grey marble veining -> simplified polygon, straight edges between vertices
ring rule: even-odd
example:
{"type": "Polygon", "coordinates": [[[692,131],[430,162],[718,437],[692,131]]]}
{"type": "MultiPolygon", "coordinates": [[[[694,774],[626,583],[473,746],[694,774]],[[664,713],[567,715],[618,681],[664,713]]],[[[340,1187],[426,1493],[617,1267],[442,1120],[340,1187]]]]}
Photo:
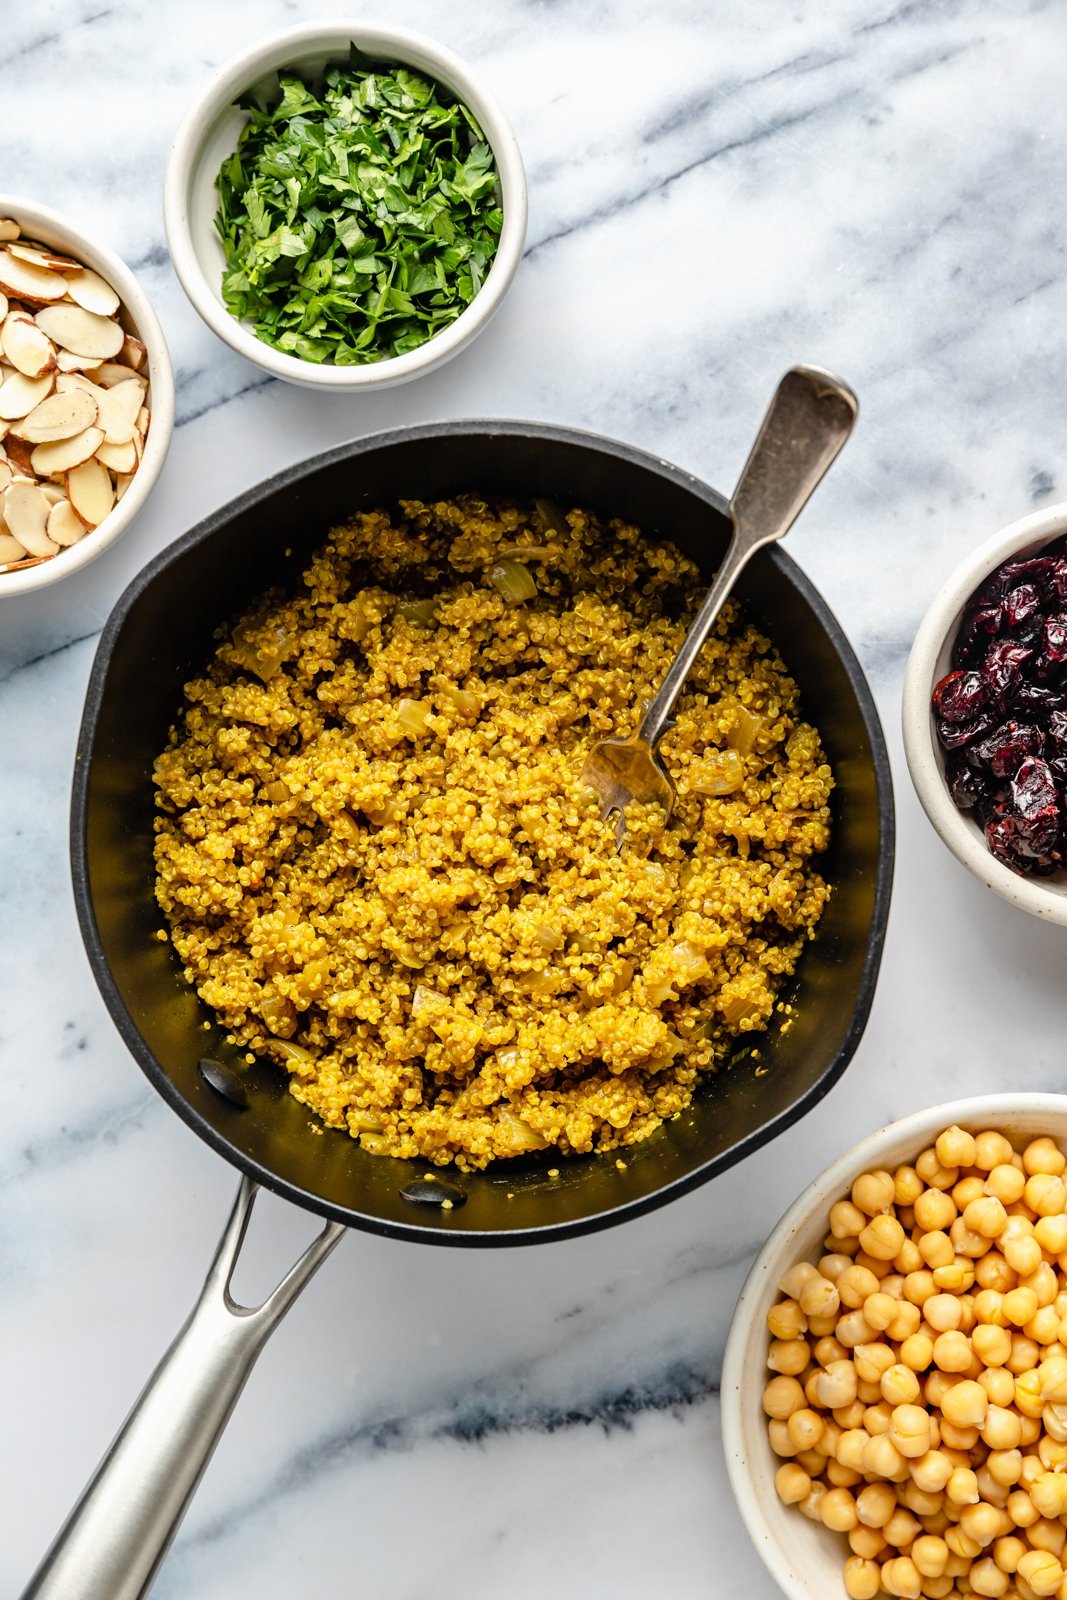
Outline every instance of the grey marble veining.
{"type": "MultiPolygon", "coordinates": [[[[789,543],[839,615],[873,681],[893,748],[900,814],[898,872],[883,977],[864,1045],[838,1088],[800,1125],[701,1191],[619,1230],[539,1251],[423,1251],[353,1234],[314,1282],[263,1356],[158,1584],[160,1600],[288,1600],[293,1593],[500,1600],[670,1594],[677,1600],[774,1594],[737,1521],[718,1440],[717,1383],[725,1328],[747,1264],[784,1206],[828,1159],[885,1119],[974,1089],[1061,1088],[1064,936],[992,900],[949,858],[918,811],[898,752],[897,701],[909,640],[929,596],[963,551],[1012,517],[1067,496],[1062,397],[1067,296],[1062,198],[1067,132],[1062,76],[1067,20],[1058,0],[829,0],[824,4],[617,0],[416,0],[378,13],[440,38],[485,73],[511,116],[529,169],[531,212],[527,255],[509,298],[486,336],[438,374],[377,397],[335,401],[264,380],[203,328],[177,286],[164,245],[159,189],[172,130],[205,77],[255,35],[317,14],[305,1],[55,0],[3,11],[2,188],[49,203],[107,237],[136,270],[161,315],[178,375],[178,428],[159,488],[135,528],[95,565],[42,594],[0,604],[3,1009],[0,1027],[0,1475],[0,1594],[16,1594],[193,1298],[228,1206],[234,1175],[168,1113],[125,1054],[92,983],[76,929],[67,867],[66,810],[76,728],[96,635],[127,578],[184,529],[269,473],[342,440],[407,422],[466,415],[551,419],[626,438],[730,488],[776,376],[796,358],[836,367],[862,398],[858,434],[789,543]]],[[[309,1218],[269,1201],[253,1230],[237,1289],[263,1290],[310,1234],[309,1218]]]]}

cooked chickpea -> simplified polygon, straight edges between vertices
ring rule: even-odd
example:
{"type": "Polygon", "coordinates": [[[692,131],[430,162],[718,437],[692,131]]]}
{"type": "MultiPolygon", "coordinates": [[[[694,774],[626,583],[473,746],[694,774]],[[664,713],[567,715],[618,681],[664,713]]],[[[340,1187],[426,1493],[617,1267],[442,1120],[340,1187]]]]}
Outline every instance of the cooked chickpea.
{"type": "Polygon", "coordinates": [[[1027,1531],[1027,1539],[1033,1548],[1043,1550],[1060,1557],[1067,1539],[1067,1531],[1060,1521],[1039,1517],[1027,1531]]]}
{"type": "Polygon", "coordinates": [[[778,1376],[768,1381],[763,1393],[763,1407],[768,1416],[781,1420],[785,1420],[804,1405],[804,1392],[798,1381],[791,1376],[778,1376]]]}
{"type": "Polygon", "coordinates": [[[790,1299],[799,1299],[800,1292],[806,1283],[819,1277],[817,1268],[810,1261],[801,1261],[788,1268],[778,1280],[778,1289],[783,1296],[790,1299]]]}
{"type": "Polygon", "coordinates": [[[871,1270],[863,1266],[852,1264],[841,1273],[836,1282],[841,1303],[850,1309],[856,1309],[862,1306],[866,1299],[877,1292],[879,1288],[879,1280],[871,1270]]]}
{"type": "Polygon", "coordinates": [[[811,1487],[811,1480],[808,1474],[798,1465],[792,1462],[785,1462],[776,1472],[774,1482],[779,1498],[786,1504],[797,1504],[807,1496],[811,1487]]]}
{"type": "Polygon", "coordinates": [[[905,1237],[903,1228],[895,1216],[881,1214],[873,1216],[866,1224],[859,1235],[861,1247],[864,1253],[876,1260],[891,1261],[896,1256],[902,1245],[905,1237]]]}
{"type": "Polygon", "coordinates": [[[836,1284],[837,1280],[842,1272],[851,1264],[851,1256],[839,1254],[826,1254],[821,1257],[818,1263],[818,1270],[821,1275],[836,1284]]]}
{"type": "Polygon", "coordinates": [[[913,1166],[901,1165],[894,1171],[894,1199],[898,1207],[912,1207],[925,1186],[913,1166]]]}
{"type": "Polygon", "coordinates": [[[959,1330],[962,1317],[960,1297],[945,1293],[931,1295],[923,1304],[923,1314],[926,1321],[939,1333],[959,1330]]]}
{"type": "Polygon", "coordinates": [[[975,1277],[980,1290],[996,1291],[1000,1297],[1010,1289],[1017,1286],[1018,1276],[1007,1264],[999,1249],[992,1249],[975,1262],[975,1277]]]}
{"type": "Polygon", "coordinates": [[[896,1314],[899,1302],[892,1296],[884,1292],[877,1292],[867,1298],[862,1307],[862,1314],[870,1326],[877,1331],[883,1331],[888,1328],[896,1314]]]}
{"type": "Polygon", "coordinates": [[[954,1469],[952,1459],[941,1449],[931,1449],[925,1455],[910,1463],[912,1479],[925,1492],[938,1493],[946,1488],[954,1469]]]}
{"type": "Polygon", "coordinates": [[[775,1373],[795,1377],[804,1371],[808,1364],[811,1353],[807,1342],[802,1339],[788,1341],[776,1340],[771,1343],[767,1357],[767,1365],[775,1373]]]}
{"type": "Polygon", "coordinates": [[[847,1313],[838,1320],[835,1335],[842,1344],[850,1349],[860,1344],[872,1342],[877,1331],[868,1324],[861,1311],[854,1310],[847,1313]]]}
{"type": "Polygon", "coordinates": [[[977,1151],[976,1141],[973,1136],[954,1124],[943,1131],[935,1142],[934,1148],[938,1162],[945,1168],[974,1165],[977,1151]]]}
{"type": "Polygon", "coordinates": [[[853,1553],[867,1560],[873,1560],[886,1549],[887,1542],[879,1529],[860,1524],[847,1535],[849,1546],[853,1553]]]}
{"type": "Polygon", "coordinates": [[[943,1166],[937,1157],[936,1150],[932,1147],[922,1152],[916,1159],[915,1168],[918,1176],[927,1186],[945,1190],[949,1189],[958,1181],[959,1173],[957,1168],[943,1166]]]}
{"type": "Polygon", "coordinates": [[[1012,1334],[1012,1351],[1008,1361],[1004,1363],[1013,1374],[1020,1375],[1036,1366],[1041,1356],[1040,1349],[1034,1341],[1021,1332],[1015,1330],[1012,1334]]]}
{"type": "Polygon", "coordinates": [[[992,1556],[987,1556],[975,1562],[968,1575],[972,1593],[984,1597],[1003,1597],[1009,1588],[1009,1577],[998,1566],[992,1556]]]}
{"type": "Polygon", "coordinates": [[[857,1513],[860,1523],[871,1529],[882,1529],[896,1510],[896,1493],[890,1484],[881,1482],[868,1483],[856,1498],[857,1513]]]}
{"type": "Polygon", "coordinates": [[[923,1531],[921,1522],[907,1509],[899,1505],[882,1531],[889,1545],[901,1550],[906,1549],[923,1531]]]}
{"type": "Polygon", "coordinates": [[[801,1309],[807,1317],[812,1319],[825,1316],[835,1316],[840,1304],[838,1290],[834,1284],[816,1273],[814,1277],[808,1280],[802,1287],[797,1297],[801,1309]]]}
{"type": "Polygon", "coordinates": [[[808,1318],[808,1330],[812,1337],[816,1339],[833,1334],[835,1326],[835,1315],[808,1318]]]}
{"type": "Polygon", "coordinates": [[[1067,1443],[1055,1440],[1047,1436],[1043,1436],[1038,1445],[1038,1457],[1047,1470],[1060,1472],[1067,1468],[1067,1443]]]}
{"type": "Polygon", "coordinates": [[[953,1262],[946,1266],[935,1269],[933,1276],[936,1288],[959,1293],[966,1292],[973,1284],[975,1276],[975,1268],[972,1262],[957,1257],[953,1262]]]}
{"type": "Polygon", "coordinates": [[[1029,1548],[1024,1540],[1013,1534],[1003,1536],[994,1542],[993,1555],[996,1562],[1002,1571],[1010,1575],[1017,1571],[1019,1561],[1029,1548]]]}
{"type": "Polygon", "coordinates": [[[986,1193],[997,1199],[1005,1206],[1016,1204],[1024,1195],[1026,1176],[1009,1163],[997,1165],[989,1172],[984,1185],[986,1193]]]}
{"type": "Polygon", "coordinates": [[[952,1373],[966,1373],[970,1367],[973,1353],[970,1342],[966,1336],[957,1331],[939,1333],[933,1344],[933,1360],[940,1371],[952,1373]]]}
{"type": "Polygon", "coordinates": [[[1043,1518],[1055,1519],[1063,1516],[1067,1509],[1067,1478],[1060,1474],[1052,1472],[1044,1472],[1039,1475],[1029,1487],[1028,1492],[1032,1502],[1043,1518]]]}
{"type": "Polygon", "coordinates": [[[960,1429],[982,1426],[988,1410],[988,1398],[982,1386],[974,1380],[964,1379],[944,1394],[941,1403],[942,1414],[946,1422],[960,1429]]]}
{"type": "Polygon", "coordinates": [[[817,1376],[815,1388],[819,1404],[830,1410],[834,1410],[850,1405],[856,1398],[857,1376],[855,1367],[850,1360],[836,1360],[829,1363],[817,1376]]]}
{"type": "Polygon", "coordinates": [[[1044,1251],[1051,1256],[1058,1256],[1067,1250],[1067,1214],[1061,1212],[1053,1215],[1040,1215],[1034,1225],[1034,1235],[1044,1251]]]}
{"type": "Polygon", "coordinates": [[[875,1561],[854,1554],[846,1561],[844,1569],[844,1584],[850,1600],[874,1600],[881,1588],[881,1569],[875,1561]]]}
{"type": "Polygon", "coordinates": [[[807,1496],[798,1503],[800,1511],[811,1521],[821,1521],[821,1503],[828,1491],[826,1485],[817,1480],[812,1483],[807,1496]]]}
{"type": "Polygon", "coordinates": [[[855,1207],[869,1218],[888,1211],[895,1201],[895,1183],[891,1174],[882,1169],[861,1174],[853,1183],[851,1191],[851,1199],[855,1207]]]}
{"type": "Polygon", "coordinates": [[[963,1220],[967,1228],[987,1239],[995,1239],[1002,1233],[1008,1220],[1004,1206],[1000,1200],[994,1196],[984,1195],[979,1198],[973,1198],[963,1211],[963,1220]]]}
{"type": "Polygon", "coordinates": [[[1058,1175],[1063,1173],[1067,1167],[1067,1159],[1050,1137],[1042,1136],[1029,1143],[1022,1153],[1023,1167],[1027,1174],[1043,1174],[1058,1175]]]}
{"type": "Polygon", "coordinates": [[[1000,1532],[1000,1517],[997,1507],[982,1501],[965,1505],[961,1512],[959,1525],[967,1535],[983,1548],[991,1544],[1000,1532]]]}
{"type": "Polygon", "coordinates": [[[983,1176],[969,1175],[960,1178],[950,1192],[958,1211],[962,1212],[974,1199],[982,1197],[985,1193],[985,1185],[983,1176]]]}
{"type": "Polygon", "coordinates": [[[941,1442],[946,1449],[964,1453],[969,1452],[977,1446],[980,1437],[977,1426],[955,1426],[943,1418],[941,1426],[941,1442]]]}
{"type": "Polygon", "coordinates": [[[775,1454],[784,1457],[792,1457],[795,1453],[788,1432],[786,1420],[770,1419],[768,1423],[768,1437],[771,1447],[775,1454]]]}
{"type": "Polygon", "coordinates": [[[889,1344],[879,1341],[857,1345],[853,1350],[852,1357],[859,1379],[866,1382],[879,1383],[884,1372],[894,1364],[894,1352],[889,1344]]]}
{"type": "Polygon", "coordinates": [[[986,1467],[996,1484],[1003,1489],[1010,1489],[1019,1482],[1022,1470],[1022,1456],[1019,1448],[1003,1449],[991,1449],[986,1462],[986,1467]]]}
{"type": "Polygon", "coordinates": [[[1054,1303],[1059,1289],[1059,1285],[1055,1270],[1043,1259],[1033,1273],[1020,1277],[1018,1287],[1031,1289],[1037,1297],[1039,1309],[1047,1309],[1056,1315],[1054,1303]]]}
{"type": "Polygon", "coordinates": [[[905,1403],[896,1405],[893,1410],[888,1435],[891,1443],[905,1459],[916,1459],[926,1454],[930,1447],[930,1421],[927,1411],[918,1405],[905,1403]]]}
{"type": "Polygon", "coordinates": [[[984,1130],[975,1135],[975,1156],[971,1164],[987,1172],[1001,1164],[1010,1163],[1015,1152],[1009,1140],[1000,1132],[992,1130],[984,1130]]]}
{"type": "Polygon", "coordinates": [[[991,1450],[1014,1450],[1019,1446],[1021,1439],[1020,1419],[1014,1411],[999,1404],[990,1403],[981,1431],[982,1438],[991,1450]]]}
{"type": "Polygon", "coordinates": [[[973,1539],[958,1525],[947,1527],[944,1535],[946,1542],[952,1555],[963,1559],[968,1564],[960,1570],[966,1571],[970,1562],[981,1554],[982,1547],[973,1539]]]}
{"type": "Polygon", "coordinates": [[[925,1534],[915,1539],[911,1552],[911,1559],[922,1576],[928,1578],[936,1578],[944,1576],[949,1557],[948,1547],[942,1538],[925,1534]]]}
{"type": "Polygon", "coordinates": [[[991,1410],[1011,1407],[1014,1402],[1014,1377],[1005,1367],[986,1367],[980,1371],[977,1380],[985,1390],[990,1402],[991,1410]]]}
{"type": "Polygon", "coordinates": [[[833,1420],[844,1430],[852,1429],[862,1425],[864,1413],[864,1404],[857,1399],[848,1406],[836,1408],[832,1411],[833,1420]]]}
{"type": "Polygon", "coordinates": [[[920,1397],[920,1385],[915,1373],[911,1368],[901,1363],[894,1363],[887,1367],[880,1377],[880,1389],[882,1398],[892,1406],[914,1405],[920,1397]]]}
{"type": "Polygon", "coordinates": [[[820,1508],[821,1517],[825,1526],[837,1532],[847,1532],[856,1527],[858,1523],[855,1500],[847,1488],[833,1488],[828,1491],[822,1500],[820,1508]]]}
{"type": "Polygon", "coordinates": [[[991,1240],[971,1230],[960,1215],[952,1224],[949,1230],[949,1236],[958,1256],[969,1258],[973,1263],[991,1249],[991,1240]]]}
{"type": "Polygon", "coordinates": [[[915,1372],[924,1372],[933,1360],[933,1339],[926,1333],[916,1333],[903,1340],[899,1346],[900,1363],[915,1372]]]}
{"type": "Polygon", "coordinates": [[[922,1234],[917,1242],[919,1252],[926,1265],[931,1269],[951,1263],[955,1258],[955,1250],[947,1233],[941,1230],[932,1230],[922,1234]]]}
{"type": "Polygon", "coordinates": [[[790,1415],[787,1420],[787,1429],[790,1439],[798,1453],[808,1451],[817,1447],[822,1438],[824,1430],[823,1420],[813,1409],[801,1408],[790,1415]]]}
{"type": "Polygon", "coordinates": [[[916,1223],[924,1232],[947,1230],[957,1215],[957,1209],[951,1197],[938,1188],[928,1188],[921,1193],[914,1203],[914,1212],[916,1223]]]}
{"type": "Polygon", "coordinates": [[[888,1433],[892,1415],[892,1407],[883,1400],[869,1405],[864,1411],[863,1425],[870,1435],[882,1435],[888,1433]]]}
{"type": "Polygon", "coordinates": [[[837,1445],[837,1461],[844,1467],[859,1472],[862,1468],[862,1453],[869,1436],[864,1428],[852,1428],[842,1432],[837,1445]]]}
{"type": "Polygon", "coordinates": [[[1011,1353],[1012,1344],[1010,1335],[1005,1328],[980,1322],[974,1329],[971,1335],[971,1345],[975,1354],[989,1367],[1005,1367],[1011,1353]]]}
{"type": "Polygon", "coordinates": [[[807,1331],[807,1321],[798,1303],[790,1298],[779,1302],[767,1313],[767,1327],[775,1339],[792,1340],[807,1331]]]}
{"type": "Polygon", "coordinates": [[[890,1596],[904,1597],[904,1600],[918,1600],[921,1595],[921,1577],[910,1557],[895,1557],[881,1566],[881,1585],[890,1596]]]}
{"type": "Polygon", "coordinates": [[[1017,1572],[1029,1585],[1036,1596],[1050,1596],[1054,1594],[1063,1579],[1064,1573],[1059,1561],[1051,1553],[1041,1550],[1032,1550],[1022,1557],[1018,1563],[1017,1572]]]}
{"type": "Polygon", "coordinates": [[[827,1335],[818,1339],[811,1350],[817,1364],[824,1367],[834,1360],[847,1359],[848,1353],[843,1345],[832,1335],[827,1335]]]}
{"type": "Polygon", "coordinates": [[[868,1217],[851,1200],[840,1200],[830,1207],[829,1217],[832,1234],[840,1238],[849,1238],[858,1237],[868,1221],[868,1217]]]}
{"type": "MultiPolygon", "coordinates": [[[[1015,1288],[1004,1295],[1003,1309],[1008,1322],[1021,1328],[1032,1319],[1038,1308],[1037,1296],[1031,1288],[1015,1288]]],[[[1035,1248],[1040,1249],[1034,1240],[1035,1248]]]]}
{"type": "Polygon", "coordinates": [[[896,1316],[886,1331],[889,1338],[898,1342],[902,1342],[918,1332],[922,1321],[921,1313],[918,1307],[910,1302],[904,1301],[900,1303],[896,1316]]]}
{"type": "Polygon", "coordinates": [[[1039,1520],[1040,1514],[1032,1502],[1028,1493],[1024,1490],[1018,1489],[1009,1495],[1006,1508],[1015,1526],[1024,1529],[1029,1528],[1039,1520]]]}
{"type": "Polygon", "coordinates": [[[951,1473],[946,1485],[946,1494],[956,1507],[979,1503],[980,1499],[976,1475],[970,1467],[957,1466],[951,1473]]]}
{"type": "Polygon", "coordinates": [[[1024,1332],[1042,1346],[1047,1347],[1058,1342],[1060,1321],[1053,1306],[1041,1306],[1024,1328],[1024,1332]]]}
{"type": "Polygon", "coordinates": [[[1041,1415],[1041,1421],[1046,1431],[1054,1440],[1062,1442],[1067,1440],[1067,1405],[1049,1403],[1044,1405],[1041,1415]]]}

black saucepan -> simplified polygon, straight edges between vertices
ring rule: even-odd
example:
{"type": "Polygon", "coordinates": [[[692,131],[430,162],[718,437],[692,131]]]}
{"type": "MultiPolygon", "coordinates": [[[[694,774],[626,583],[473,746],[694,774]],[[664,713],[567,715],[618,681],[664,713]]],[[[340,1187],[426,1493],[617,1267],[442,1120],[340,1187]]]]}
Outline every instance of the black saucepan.
{"type": "Polygon", "coordinates": [[[178,708],[184,683],[211,655],[213,631],[271,582],[292,583],[329,527],[363,506],[463,492],[549,498],[625,518],[681,547],[710,576],[728,543],[724,499],[691,476],[626,445],[579,432],[534,424],[474,421],[408,428],[340,447],[272,478],[203,522],[150,563],[125,592],[104,629],[89,685],[73,787],[71,860],[79,918],[93,972],[123,1039],[156,1089],[190,1126],[244,1175],[241,1196],[201,1303],[156,1375],[31,1589],[37,1596],[134,1596],[143,1593],[264,1337],[345,1224],[404,1239],[452,1245],[518,1244],[557,1239],[622,1221],[687,1191],[756,1149],[814,1105],[841,1075],[856,1049],[871,1006],[887,918],[893,859],[893,806],[887,755],[878,717],[861,669],[833,614],[780,548],[760,554],[739,581],[738,597],[746,612],[779,646],[801,689],[806,715],[818,725],[836,776],[833,842],[824,870],[835,887],[819,929],[793,979],[791,1026],[761,1036],[759,1065],[744,1057],[706,1083],[690,1110],[625,1155],[556,1161],[560,1176],[549,1178],[546,1159],[448,1178],[453,1204],[447,1209],[413,1203],[425,1166],[372,1156],[341,1132],[310,1137],[307,1112],[287,1094],[284,1074],[268,1063],[241,1070],[238,1094],[227,1093],[228,1075],[199,1069],[203,1057],[238,1068],[222,1034],[184,981],[172,950],[154,937],[161,918],[153,898],[151,766],[178,708]],[[331,1223],[285,1290],[241,1322],[225,1288],[256,1183],[318,1213],[331,1223]],[[117,1539],[113,1481],[126,1471],[125,1523],[140,1519],[136,1541],[117,1539]],[[205,1403],[205,1368],[213,1372],[214,1402],[205,1403]],[[170,1456],[162,1460],[159,1432],[170,1436],[170,1456]]]}

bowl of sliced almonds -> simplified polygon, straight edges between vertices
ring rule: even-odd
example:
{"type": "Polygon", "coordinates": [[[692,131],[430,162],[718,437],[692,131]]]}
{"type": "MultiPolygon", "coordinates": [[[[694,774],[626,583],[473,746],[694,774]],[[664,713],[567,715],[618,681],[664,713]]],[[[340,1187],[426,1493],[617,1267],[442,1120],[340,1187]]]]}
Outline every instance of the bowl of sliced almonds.
{"type": "Polygon", "coordinates": [[[45,586],[88,564],[127,529],[143,506],[161,470],[173,429],[174,397],[172,369],[162,331],[149,302],[132,273],[117,256],[48,209],[22,199],[0,194],[0,597],[45,586]]]}

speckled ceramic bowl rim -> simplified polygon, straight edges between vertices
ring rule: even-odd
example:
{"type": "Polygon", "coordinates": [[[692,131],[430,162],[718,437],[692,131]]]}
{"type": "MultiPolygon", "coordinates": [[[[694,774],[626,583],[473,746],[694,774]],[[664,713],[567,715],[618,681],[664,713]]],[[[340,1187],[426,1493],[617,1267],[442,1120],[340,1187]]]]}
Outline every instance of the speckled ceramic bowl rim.
{"type": "Polygon", "coordinates": [[[526,181],[519,145],[498,100],[458,56],[421,33],[357,19],[305,24],[274,33],[225,64],[190,108],[177,133],[167,163],[164,186],[164,222],[172,260],[183,289],[203,321],[234,350],[277,378],[326,391],[349,392],[404,383],[445,363],[482,332],[506,295],[523,254],[528,212],[526,181]],[[484,283],[466,310],[449,326],[413,351],[365,366],[343,367],[316,364],[271,348],[228,311],[205,276],[193,242],[189,222],[192,180],[202,142],[220,113],[262,76],[317,50],[346,51],[350,40],[375,58],[409,63],[449,87],[472,111],[493,151],[501,184],[503,223],[496,253],[484,283]]]}
{"type": "Polygon", "coordinates": [[[902,701],[902,729],[905,753],[912,782],[928,818],[952,853],[980,882],[1017,907],[1048,921],[1067,926],[1067,873],[1061,879],[1025,879],[992,857],[974,820],[956,808],[945,782],[945,757],[937,739],[930,704],[931,690],[950,667],[950,655],[965,605],[986,576],[1011,557],[1034,552],[1067,531],[1067,501],[1018,519],[981,544],[957,567],[931,603],[918,630],[907,665],[902,701]]]}
{"type": "Polygon", "coordinates": [[[771,1450],[761,1403],[767,1343],[766,1315],[777,1296],[777,1280],[786,1267],[812,1254],[803,1237],[821,1238],[823,1228],[812,1234],[814,1224],[864,1170],[894,1167],[918,1155],[944,1127],[955,1123],[973,1132],[987,1127],[1030,1138],[1043,1131],[1061,1140],[1067,1138],[1067,1096],[1023,1093],[969,1097],[924,1109],[871,1133],[825,1168],[805,1189],[780,1219],[756,1258],[743,1287],[731,1323],[724,1355],[721,1383],[722,1441],[729,1478],[745,1527],[769,1573],[789,1600],[825,1600],[829,1593],[844,1592],[839,1573],[849,1552],[842,1536],[810,1522],[779,1501],[773,1487],[773,1474],[780,1463],[771,1450]],[[822,1563],[825,1540],[825,1571],[817,1585],[810,1582],[797,1570],[816,1550],[822,1563]],[[794,1531],[797,1538],[783,1537],[782,1528],[794,1531]]]}
{"type": "Polygon", "coordinates": [[[144,454],[126,494],[99,527],[80,541],[39,566],[0,575],[0,599],[44,588],[84,568],[124,534],[143,508],[157,480],[170,446],[174,422],[174,383],[170,359],[162,329],[149,300],[134,275],[118,255],[82,231],[65,216],[35,202],[14,195],[0,194],[0,216],[12,217],[26,233],[57,249],[64,249],[103,276],[115,290],[147,350],[151,422],[145,439],[144,454]]]}

